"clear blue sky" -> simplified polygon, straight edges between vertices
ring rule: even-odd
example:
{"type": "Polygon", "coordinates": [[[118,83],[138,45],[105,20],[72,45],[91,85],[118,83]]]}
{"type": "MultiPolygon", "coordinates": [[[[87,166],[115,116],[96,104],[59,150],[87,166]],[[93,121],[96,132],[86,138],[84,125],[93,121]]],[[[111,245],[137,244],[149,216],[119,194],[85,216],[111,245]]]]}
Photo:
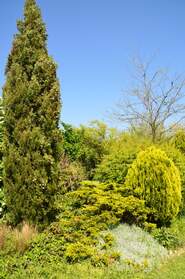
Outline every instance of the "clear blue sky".
{"type": "MultiPolygon", "coordinates": [[[[122,89],[128,87],[130,80],[130,58],[138,54],[145,59],[149,58],[157,52],[156,65],[169,68],[172,72],[185,73],[185,0],[36,0],[42,11],[43,18],[47,26],[48,36],[48,44],[49,52],[58,64],[58,74],[61,84],[61,91],[63,103],[62,114],[62,120],[75,125],[84,124],[91,120],[96,119],[106,120],[106,111],[112,107],[120,98],[122,89]]],[[[9,51],[11,47],[13,36],[16,32],[16,20],[21,18],[23,10],[24,0],[1,0],[0,21],[0,86],[2,87],[4,80],[4,69],[9,51]]]]}

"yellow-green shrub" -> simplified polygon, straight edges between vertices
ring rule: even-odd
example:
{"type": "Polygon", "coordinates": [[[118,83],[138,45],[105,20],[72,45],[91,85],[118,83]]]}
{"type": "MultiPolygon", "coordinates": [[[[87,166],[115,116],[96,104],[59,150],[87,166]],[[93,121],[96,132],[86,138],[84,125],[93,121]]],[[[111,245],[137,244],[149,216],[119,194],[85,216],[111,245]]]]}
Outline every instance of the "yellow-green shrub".
{"type": "Polygon", "coordinates": [[[128,171],[125,184],[125,190],[127,193],[127,195],[132,195],[145,201],[146,206],[150,208],[150,212],[149,219],[151,221],[157,222],[159,225],[168,223],[178,214],[181,201],[181,184],[179,171],[171,159],[168,158],[165,152],[155,147],[151,147],[143,151],[140,152],[131,167],[128,171]]]}
{"type": "Polygon", "coordinates": [[[184,214],[185,212],[185,155],[178,149],[173,145],[169,144],[165,144],[161,146],[161,148],[174,163],[177,168],[179,169],[181,180],[181,188],[182,200],[179,214],[184,214]]]}
{"type": "Polygon", "coordinates": [[[90,259],[93,264],[105,264],[112,262],[118,258],[118,254],[114,255],[108,249],[113,242],[110,236],[104,236],[101,243],[102,237],[101,232],[105,231],[118,225],[119,223],[124,222],[142,224],[146,222],[148,211],[143,200],[137,198],[131,195],[127,197],[124,196],[123,185],[119,185],[114,183],[101,183],[94,181],[83,181],[79,188],[74,191],[69,192],[62,196],[60,214],[58,222],[52,224],[49,228],[49,232],[62,240],[63,244],[61,249],[64,257],[68,262],[79,262],[86,259],[90,259]],[[94,257],[95,253],[97,257],[94,257]]]}
{"type": "Polygon", "coordinates": [[[171,141],[174,146],[180,151],[181,151],[181,153],[185,155],[185,130],[183,129],[179,129],[172,138],[172,140],[171,141]]]}
{"type": "Polygon", "coordinates": [[[133,196],[134,195],[125,196],[124,189],[123,185],[121,185],[114,183],[101,183],[94,181],[84,181],[79,188],[75,191],[68,194],[72,202],[72,206],[74,210],[80,209],[82,215],[90,217],[95,217],[96,221],[100,218],[101,225],[108,226],[113,224],[117,224],[122,221],[129,223],[135,223],[139,224],[143,223],[146,219],[147,215],[147,209],[143,200],[133,196]]]}
{"type": "Polygon", "coordinates": [[[104,156],[101,162],[97,167],[95,171],[94,179],[98,181],[105,182],[109,182],[124,183],[128,170],[130,166],[135,159],[137,155],[137,153],[141,151],[141,150],[145,150],[150,144],[150,142],[145,139],[132,135],[125,133],[123,133],[123,134],[119,136],[109,148],[109,153],[105,155],[104,156]]]}

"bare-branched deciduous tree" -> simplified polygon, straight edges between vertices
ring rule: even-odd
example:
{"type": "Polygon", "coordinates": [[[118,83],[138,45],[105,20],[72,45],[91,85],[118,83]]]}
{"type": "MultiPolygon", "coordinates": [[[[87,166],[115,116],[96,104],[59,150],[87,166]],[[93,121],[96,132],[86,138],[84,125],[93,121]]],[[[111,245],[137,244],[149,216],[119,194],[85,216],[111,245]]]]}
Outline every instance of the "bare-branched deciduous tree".
{"type": "Polygon", "coordinates": [[[147,136],[150,136],[153,142],[160,140],[163,135],[175,126],[181,123],[185,118],[185,80],[180,76],[175,76],[173,79],[169,77],[166,71],[160,69],[152,72],[150,68],[150,63],[146,64],[139,61],[135,62],[136,70],[136,74],[134,77],[136,85],[130,90],[124,92],[121,101],[117,105],[113,113],[113,118],[130,125],[128,126],[133,128],[140,127],[144,127],[143,130],[147,136]]]}

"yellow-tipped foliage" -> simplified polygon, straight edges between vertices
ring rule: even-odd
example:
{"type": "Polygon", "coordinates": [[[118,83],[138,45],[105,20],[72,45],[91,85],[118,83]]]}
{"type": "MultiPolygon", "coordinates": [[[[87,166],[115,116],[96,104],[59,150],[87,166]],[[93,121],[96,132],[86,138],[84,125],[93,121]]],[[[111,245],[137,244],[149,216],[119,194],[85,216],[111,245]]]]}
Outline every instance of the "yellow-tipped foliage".
{"type": "Polygon", "coordinates": [[[154,221],[160,224],[160,225],[168,223],[178,214],[181,201],[181,186],[180,175],[179,171],[171,159],[168,158],[165,152],[153,146],[145,150],[140,152],[130,168],[127,175],[125,185],[126,189],[128,193],[145,200],[146,206],[150,208],[151,212],[150,217],[151,221],[154,221]]]}

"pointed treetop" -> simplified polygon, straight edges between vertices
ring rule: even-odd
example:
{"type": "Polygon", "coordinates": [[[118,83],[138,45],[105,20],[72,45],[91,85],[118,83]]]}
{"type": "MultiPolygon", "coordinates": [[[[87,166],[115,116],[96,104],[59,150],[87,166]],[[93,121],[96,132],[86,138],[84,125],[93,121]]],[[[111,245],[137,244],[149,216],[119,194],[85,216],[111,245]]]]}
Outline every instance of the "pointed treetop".
{"type": "Polygon", "coordinates": [[[36,7],[36,1],[34,0],[26,0],[25,3],[25,9],[29,8],[31,6],[35,5],[36,7]]]}
{"type": "Polygon", "coordinates": [[[24,65],[25,69],[24,69],[26,73],[30,72],[30,69],[27,69],[27,65],[32,61],[32,66],[38,60],[38,56],[40,51],[43,53],[47,54],[47,34],[45,25],[42,19],[41,11],[37,5],[35,0],[26,0],[24,10],[24,18],[17,21],[17,27],[19,32],[16,35],[13,44],[12,50],[9,56],[8,61],[5,72],[5,75],[9,71],[13,61],[19,64],[24,65]],[[33,54],[34,51],[34,56],[33,54]]]}
{"type": "Polygon", "coordinates": [[[24,18],[25,24],[32,22],[32,28],[33,26],[33,21],[35,24],[35,21],[40,22],[42,21],[41,12],[35,0],[26,0],[24,8],[24,18]]]}

